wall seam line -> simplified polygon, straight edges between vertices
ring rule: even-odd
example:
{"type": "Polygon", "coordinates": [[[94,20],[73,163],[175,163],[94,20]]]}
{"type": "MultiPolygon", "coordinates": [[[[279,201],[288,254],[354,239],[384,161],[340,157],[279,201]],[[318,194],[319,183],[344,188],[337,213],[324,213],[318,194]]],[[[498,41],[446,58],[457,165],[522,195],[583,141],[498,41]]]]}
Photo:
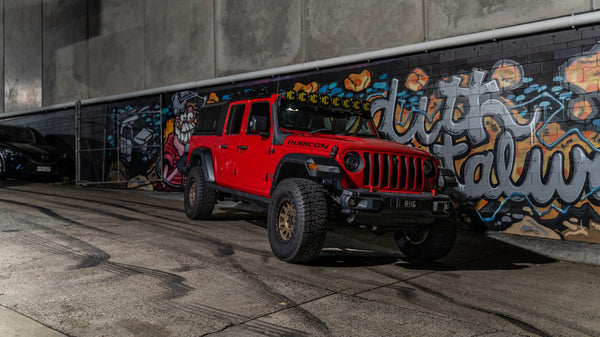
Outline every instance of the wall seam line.
{"type": "Polygon", "coordinates": [[[422,10],[423,30],[423,39],[424,41],[428,41],[429,40],[428,31],[427,12],[426,9],[427,3],[426,5],[427,0],[422,0],[421,2],[422,6],[422,10]]]}
{"type": "Polygon", "coordinates": [[[217,75],[217,30],[218,24],[217,25],[216,1],[218,0],[213,0],[213,75],[216,79],[217,75]]]}

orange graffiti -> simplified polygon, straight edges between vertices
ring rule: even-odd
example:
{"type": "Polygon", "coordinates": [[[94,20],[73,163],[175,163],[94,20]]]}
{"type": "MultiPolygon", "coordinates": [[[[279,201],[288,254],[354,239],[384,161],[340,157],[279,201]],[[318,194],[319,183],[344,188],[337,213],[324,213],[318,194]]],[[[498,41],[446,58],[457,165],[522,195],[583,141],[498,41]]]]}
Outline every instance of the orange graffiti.
{"type": "Polygon", "coordinates": [[[216,103],[219,102],[219,97],[215,94],[217,93],[211,92],[207,101],[208,104],[212,103],[216,103]]]}
{"type": "Polygon", "coordinates": [[[522,80],[522,75],[517,66],[509,64],[503,64],[498,67],[495,70],[491,78],[496,80],[501,88],[508,88],[513,87],[520,84],[522,80]]]}
{"type": "Polygon", "coordinates": [[[587,101],[579,101],[581,102],[576,102],[573,106],[573,115],[578,118],[582,120],[584,120],[588,118],[588,116],[593,112],[591,104],[587,101]]]}
{"type": "Polygon", "coordinates": [[[429,98],[429,104],[427,108],[427,113],[431,120],[427,119],[426,122],[425,126],[427,131],[431,130],[431,129],[435,123],[441,119],[441,114],[437,112],[440,110],[440,106],[443,104],[443,100],[441,98],[437,98],[433,93],[429,98]]]}
{"type": "Polygon", "coordinates": [[[600,85],[599,86],[600,78],[600,62],[598,61],[600,57],[600,53],[597,53],[589,57],[582,57],[578,58],[570,65],[566,68],[565,73],[567,82],[577,86],[586,92],[595,92],[599,91],[600,85]]]}
{"type": "Polygon", "coordinates": [[[167,143],[166,142],[170,134],[174,132],[174,118],[173,118],[166,120],[166,124],[164,128],[163,135],[163,143],[167,143]]]}
{"type": "Polygon", "coordinates": [[[371,81],[371,74],[369,70],[365,69],[360,74],[353,73],[348,76],[344,81],[345,89],[352,91],[357,92],[361,91],[365,89],[370,85],[371,81]]]}
{"type": "Polygon", "coordinates": [[[468,88],[469,84],[470,76],[469,74],[460,74],[461,80],[460,87],[463,87],[468,88]]]}
{"type": "Polygon", "coordinates": [[[318,89],[318,83],[313,81],[308,84],[305,85],[305,84],[298,82],[295,83],[293,90],[297,92],[299,91],[303,91],[307,93],[312,93],[317,91],[318,89]]]}
{"type": "Polygon", "coordinates": [[[398,121],[400,123],[396,123],[395,128],[397,132],[401,134],[409,130],[411,123],[408,118],[411,118],[411,111],[405,108],[401,110],[401,106],[397,104],[396,107],[394,120],[398,121]]]}
{"type": "Polygon", "coordinates": [[[416,68],[409,74],[407,79],[405,83],[406,88],[407,88],[413,91],[418,91],[424,88],[426,84],[427,84],[429,80],[429,76],[421,69],[420,68],[416,68]]]}

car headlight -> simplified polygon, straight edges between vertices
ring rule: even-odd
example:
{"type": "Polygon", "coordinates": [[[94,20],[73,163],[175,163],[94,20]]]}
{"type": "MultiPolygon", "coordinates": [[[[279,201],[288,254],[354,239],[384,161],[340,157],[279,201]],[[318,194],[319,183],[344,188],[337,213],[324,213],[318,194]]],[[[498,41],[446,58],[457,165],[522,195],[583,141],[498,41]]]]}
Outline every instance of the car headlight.
{"type": "Polygon", "coordinates": [[[362,166],[362,159],[358,153],[353,151],[352,152],[348,152],[344,157],[343,162],[344,166],[348,171],[352,172],[356,172],[360,170],[362,166]]]}
{"type": "Polygon", "coordinates": [[[21,158],[22,157],[24,156],[24,153],[20,151],[14,150],[10,148],[6,148],[5,151],[8,156],[21,158]]]}
{"type": "Polygon", "coordinates": [[[423,164],[423,172],[425,176],[429,178],[433,177],[433,176],[435,172],[435,166],[432,160],[430,159],[426,159],[423,164]]]}

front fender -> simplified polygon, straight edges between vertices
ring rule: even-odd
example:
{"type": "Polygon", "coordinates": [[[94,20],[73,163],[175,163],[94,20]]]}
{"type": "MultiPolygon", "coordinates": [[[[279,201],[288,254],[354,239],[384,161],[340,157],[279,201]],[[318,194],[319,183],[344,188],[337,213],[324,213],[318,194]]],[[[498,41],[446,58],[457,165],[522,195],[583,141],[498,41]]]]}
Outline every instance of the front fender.
{"type": "Polygon", "coordinates": [[[188,172],[193,167],[197,166],[201,166],[203,171],[205,180],[211,182],[215,182],[214,169],[212,153],[209,148],[196,148],[189,154],[188,159],[188,172]]]}
{"type": "Polygon", "coordinates": [[[341,180],[343,173],[343,169],[335,159],[330,157],[306,154],[293,153],[295,154],[288,154],[282,157],[275,171],[271,193],[277,185],[282,179],[301,176],[316,179],[341,180]],[[289,167],[302,168],[291,176],[288,172],[284,172],[284,169],[289,167]]]}

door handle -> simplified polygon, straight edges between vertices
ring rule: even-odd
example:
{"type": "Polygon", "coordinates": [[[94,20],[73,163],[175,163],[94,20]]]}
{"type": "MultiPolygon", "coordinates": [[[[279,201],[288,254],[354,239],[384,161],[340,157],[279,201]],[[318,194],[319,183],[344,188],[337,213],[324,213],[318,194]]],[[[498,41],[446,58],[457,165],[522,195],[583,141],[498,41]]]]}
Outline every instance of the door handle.
{"type": "Polygon", "coordinates": [[[219,147],[223,149],[227,149],[228,147],[228,145],[220,145],[219,147]]]}
{"type": "Polygon", "coordinates": [[[238,146],[238,149],[243,150],[247,150],[248,148],[248,146],[238,146]]]}

